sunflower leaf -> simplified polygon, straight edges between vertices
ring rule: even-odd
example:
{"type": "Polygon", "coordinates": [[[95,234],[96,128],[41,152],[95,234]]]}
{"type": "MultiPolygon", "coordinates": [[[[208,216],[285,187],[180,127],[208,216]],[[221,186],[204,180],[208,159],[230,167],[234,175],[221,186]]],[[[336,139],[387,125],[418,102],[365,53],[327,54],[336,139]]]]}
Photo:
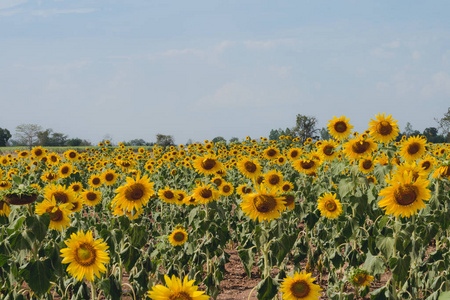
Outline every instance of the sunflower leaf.
{"type": "Polygon", "coordinates": [[[277,290],[278,292],[277,283],[269,276],[263,280],[258,284],[257,289],[257,299],[262,300],[272,300],[277,293],[277,290]]]}
{"type": "Polygon", "coordinates": [[[49,290],[51,286],[50,279],[51,270],[48,269],[46,265],[43,261],[38,260],[30,263],[27,267],[29,273],[27,283],[29,286],[36,294],[41,295],[45,294],[49,290]]]}
{"type": "Polygon", "coordinates": [[[383,259],[377,256],[374,256],[369,252],[368,251],[366,259],[364,263],[363,268],[367,270],[372,276],[376,276],[376,275],[385,273],[386,266],[385,265],[383,259]]]}

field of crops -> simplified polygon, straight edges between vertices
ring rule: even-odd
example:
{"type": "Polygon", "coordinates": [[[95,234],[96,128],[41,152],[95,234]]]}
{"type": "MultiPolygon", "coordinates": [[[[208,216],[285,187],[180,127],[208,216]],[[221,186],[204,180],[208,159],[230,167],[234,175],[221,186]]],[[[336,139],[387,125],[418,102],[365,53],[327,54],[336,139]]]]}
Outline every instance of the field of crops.
{"type": "Polygon", "coordinates": [[[106,142],[97,148],[70,149],[61,154],[37,147],[0,156],[0,299],[113,299],[198,300],[215,299],[221,294],[220,283],[225,277],[231,249],[236,252],[248,277],[256,267],[260,281],[251,293],[259,299],[449,299],[450,283],[450,207],[450,144],[428,144],[426,138],[418,136],[404,137],[395,141],[399,131],[395,120],[382,114],[370,121],[368,131],[361,133],[352,132],[352,126],[346,117],[334,118],[327,123],[331,140],[314,141],[282,136],[277,142],[259,138],[231,144],[212,142],[134,150],[121,145],[115,147],[106,142]]]}

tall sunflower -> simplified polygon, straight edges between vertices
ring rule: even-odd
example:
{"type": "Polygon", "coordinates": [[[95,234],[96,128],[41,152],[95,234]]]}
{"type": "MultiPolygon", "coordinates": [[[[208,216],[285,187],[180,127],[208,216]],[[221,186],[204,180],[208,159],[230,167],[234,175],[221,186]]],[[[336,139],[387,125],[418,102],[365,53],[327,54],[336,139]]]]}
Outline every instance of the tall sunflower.
{"type": "Polygon", "coordinates": [[[167,186],[163,189],[160,189],[158,192],[158,197],[165,202],[170,204],[171,203],[175,203],[177,200],[177,195],[175,191],[169,188],[171,187],[167,186]]]}
{"type": "Polygon", "coordinates": [[[348,119],[344,116],[337,118],[334,116],[332,120],[329,121],[327,126],[329,132],[332,137],[338,140],[343,140],[347,139],[353,128],[353,126],[349,123],[349,119],[348,119]]]}
{"type": "Polygon", "coordinates": [[[117,180],[119,176],[115,171],[111,169],[107,169],[100,175],[102,182],[109,186],[114,184],[117,180]]]}
{"type": "Polygon", "coordinates": [[[271,170],[265,174],[264,175],[264,184],[270,188],[274,188],[276,189],[280,187],[283,183],[283,176],[281,172],[277,170],[271,170]]]}
{"type": "Polygon", "coordinates": [[[373,172],[374,168],[376,162],[374,160],[372,156],[368,156],[360,159],[358,164],[359,166],[359,170],[364,174],[368,174],[372,172],[373,172]]]}
{"type": "Polygon", "coordinates": [[[336,157],[338,153],[336,148],[339,146],[332,140],[325,140],[318,148],[318,152],[323,160],[327,161],[331,161],[336,157]]]}
{"type": "Polygon", "coordinates": [[[154,286],[151,291],[148,292],[148,297],[154,300],[174,300],[178,299],[183,300],[209,300],[209,296],[203,294],[206,292],[202,291],[198,291],[198,286],[194,285],[195,280],[188,281],[187,275],[182,282],[180,278],[174,276],[173,274],[171,279],[165,274],[165,282],[167,286],[159,285],[154,286]]]}
{"type": "Polygon", "coordinates": [[[358,159],[370,154],[377,148],[377,144],[374,142],[372,138],[366,137],[362,135],[360,135],[355,138],[350,140],[343,145],[344,149],[343,151],[348,158],[353,159],[358,159]]]}
{"type": "Polygon", "coordinates": [[[398,136],[399,132],[397,121],[392,119],[392,115],[385,116],[385,113],[381,114],[376,115],[376,120],[371,119],[369,123],[369,133],[373,138],[377,142],[388,143],[394,140],[398,136]]]}
{"type": "Polygon", "coordinates": [[[390,185],[379,192],[379,196],[385,197],[377,203],[379,206],[384,209],[386,214],[392,214],[395,216],[399,216],[408,217],[417,213],[418,210],[425,208],[425,204],[423,201],[429,200],[431,196],[430,191],[427,187],[429,185],[429,181],[423,178],[419,177],[415,180],[413,178],[413,174],[410,172],[406,172],[402,174],[396,174],[391,180],[386,180],[390,185]]]}
{"type": "Polygon", "coordinates": [[[237,163],[237,167],[240,172],[246,177],[251,179],[257,177],[261,172],[262,168],[260,164],[257,159],[252,159],[248,157],[242,157],[237,163]]]}
{"type": "Polygon", "coordinates": [[[315,279],[311,277],[312,273],[305,273],[303,270],[301,273],[295,272],[293,276],[287,276],[281,284],[280,290],[282,293],[282,298],[285,300],[315,300],[319,299],[321,289],[319,285],[313,283],[315,279]]]}
{"type": "Polygon", "coordinates": [[[68,163],[64,163],[59,167],[58,172],[60,178],[65,178],[69,177],[72,173],[73,172],[73,168],[72,164],[68,163]]]}
{"type": "Polygon", "coordinates": [[[223,169],[223,167],[222,163],[218,160],[216,156],[208,154],[208,155],[201,157],[196,158],[193,165],[196,170],[200,173],[206,175],[211,175],[216,174],[216,172],[222,169],[223,169]]]}
{"type": "Polygon", "coordinates": [[[321,213],[322,216],[324,216],[329,219],[333,219],[338,217],[342,212],[342,205],[338,199],[336,199],[336,194],[329,193],[325,193],[323,196],[319,197],[318,202],[318,208],[321,213]]]}
{"type": "Polygon", "coordinates": [[[242,195],[243,200],[240,205],[243,212],[249,216],[253,220],[257,220],[260,222],[264,220],[270,221],[280,217],[282,211],[286,209],[284,202],[284,198],[280,196],[276,192],[269,189],[262,185],[257,189],[256,193],[251,193],[242,195]]]}
{"type": "Polygon", "coordinates": [[[50,184],[45,187],[43,191],[44,198],[48,200],[52,200],[54,198],[56,202],[56,203],[60,203],[64,204],[66,203],[73,202],[74,201],[76,196],[75,192],[73,192],[73,190],[62,185],[50,184]]]}
{"type": "Polygon", "coordinates": [[[402,143],[400,151],[401,156],[407,161],[409,162],[413,161],[422,157],[422,156],[426,151],[426,139],[422,136],[412,136],[402,143]]]}
{"type": "Polygon", "coordinates": [[[49,226],[50,229],[54,229],[60,231],[70,225],[70,219],[68,216],[73,212],[69,209],[72,207],[72,203],[64,203],[66,204],[57,203],[54,197],[51,200],[45,199],[40,203],[36,205],[35,209],[35,213],[39,215],[43,215],[45,213],[49,213],[50,217],[50,221],[49,226]]]}
{"type": "Polygon", "coordinates": [[[299,158],[303,152],[304,151],[299,148],[291,148],[288,153],[287,155],[288,159],[293,160],[295,160],[299,158]]]}
{"type": "Polygon", "coordinates": [[[194,197],[198,202],[198,203],[205,204],[214,201],[218,199],[220,195],[218,191],[212,188],[211,184],[205,185],[201,182],[192,192],[192,193],[194,197]]]}
{"type": "Polygon", "coordinates": [[[91,189],[92,190],[86,190],[83,192],[81,194],[83,198],[83,203],[89,206],[95,206],[99,203],[101,202],[102,198],[101,193],[100,191],[96,191],[91,189]]]}
{"type": "Polygon", "coordinates": [[[234,188],[232,184],[228,182],[224,182],[219,188],[219,193],[223,196],[229,196],[233,194],[234,190],[234,188]]]}
{"type": "Polygon", "coordinates": [[[97,188],[101,186],[103,182],[101,176],[97,174],[92,174],[89,179],[88,182],[89,185],[94,188],[97,188]]]}
{"type": "Polygon", "coordinates": [[[116,191],[117,194],[113,200],[111,204],[120,206],[130,212],[134,210],[138,211],[141,207],[148,203],[148,202],[151,197],[155,192],[153,189],[153,183],[149,181],[148,175],[142,176],[144,177],[137,176],[136,179],[129,177],[126,178],[126,184],[117,188],[116,191]]]}
{"type": "Polygon", "coordinates": [[[76,233],[72,233],[69,240],[64,241],[68,248],[61,249],[61,257],[63,257],[62,263],[69,264],[66,270],[80,282],[84,277],[89,281],[94,281],[94,274],[98,277],[100,277],[100,273],[106,273],[106,268],[104,264],[108,264],[110,260],[109,254],[105,251],[108,249],[108,245],[101,239],[94,239],[91,231],[87,231],[86,234],[82,230],[76,233]]]}

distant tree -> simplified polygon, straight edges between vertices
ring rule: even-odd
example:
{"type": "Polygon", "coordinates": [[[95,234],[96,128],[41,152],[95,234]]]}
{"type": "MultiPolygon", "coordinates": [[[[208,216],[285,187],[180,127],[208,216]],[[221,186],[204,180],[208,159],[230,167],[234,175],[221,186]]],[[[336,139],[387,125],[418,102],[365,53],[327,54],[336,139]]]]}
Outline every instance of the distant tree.
{"type": "Polygon", "coordinates": [[[146,146],[147,144],[147,142],[145,140],[141,139],[134,139],[130,141],[127,143],[131,146],[146,146]]]}
{"type": "Polygon", "coordinates": [[[331,136],[327,128],[323,127],[320,129],[320,133],[322,140],[327,140],[331,139],[331,136]]]}
{"type": "Polygon", "coordinates": [[[0,147],[4,147],[6,146],[8,141],[11,137],[11,134],[9,130],[5,128],[6,129],[0,128],[0,147]]]}
{"type": "Polygon", "coordinates": [[[272,129],[269,134],[269,140],[278,140],[281,135],[282,135],[278,129],[272,129]]]}
{"type": "Polygon", "coordinates": [[[156,137],[156,144],[157,144],[164,147],[169,146],[175,145],[174,144],[174,140],[173,136],[169,135],[157,134],[156,137]]]}
{"type": "Polygon", "coordinates": [[[403,135],[407,136],[408,137],[412,135],[414,131],[413,130],[412,124],[409,122],[407,122],[405,127],[403,135]]]}
{"type": "Polygon", "coordinates": [[[320,138],[315,134],[320,130],[316,129],[316,126],[318,122],[316,118],[316,117],[298,114],[296,117],[296,124],[294,128],[293,127],[291,136],[295,136],[300,138],[303,143],[307,138],[317,139],[320,138]]]}
{"type": "Polygon", "coordinates": [[[190,138],[189,138],[186,143],[186,145],[190,145],[193,144],[193,140],[190,138]]]}
{"type": "Polygon", "coordinates": [[[234,143],[239,142],[239,138],[235,137],[231,137],[229,141],[230,143],[234,143]]]}
{"type": "Polygon", "coordinates": [[[423,131],[423,135],[426,137],[428,142],[435,143],[443,143],[447,140],[446,139],[443,135],[439,135],[438,133],[438,129],[434,127],[428,127],[423,131]]]}
{"type": "Polygon", "coordinates": [[[73,147],[82,146],[83,142],[83,140],[79,138],[71,138],[73,139],[69,139],[66,141],[66,145],[69,146],[73,147]]]}
{"type": "Polygon", "coordinates": [[[38,134],[41,130],[42,132],[42,127],[36,124],[22,124],[16,127],[16,134],[18,138],[18,141],[23,144],[29,146],[30,150],[34,144],[38,141],[38,134]]]}
{"type": "Polygon", "coordinates": [[[51,134],[53,133],[53,129],[45,129],[47,130],[39,131],[37,134],[37,140],[38,138],[37,144],[41,145],[42,146],[51,146],[51,134]]]}
{"type": "Polygon", "coordinates": [[[216,143],[221,142],[222,142],[226,143],[226,139],[221,136],[218,136],[214,138],[213,137],[212,142],[216,143]]]}
{"type": "Polygon", "coordinates": [[[442,130],[443,136],[446,137],[448,143],[449,141],[450,143],[450,107],[449,107],[447,112],[445,113],[443,118],[439,119],[435,119],[439,126],[439,129],[442,130]]]}

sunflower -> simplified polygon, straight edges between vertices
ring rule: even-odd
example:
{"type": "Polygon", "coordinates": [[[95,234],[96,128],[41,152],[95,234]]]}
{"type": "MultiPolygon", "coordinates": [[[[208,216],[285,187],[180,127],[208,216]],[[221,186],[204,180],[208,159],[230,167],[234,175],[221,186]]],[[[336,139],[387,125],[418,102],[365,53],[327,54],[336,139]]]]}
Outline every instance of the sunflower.
{"type": "Polygon", "coordinates": [[[374,278],[373,276],[369,275],[368,271],[361,269],[353,269],[350,275],[350,283],[357,288],[363,288],[370,285],[374,278]]]}
{"type": "Polygon", "coordinates": [[[260,174],[262,169],[260,164],[257,159],[252,159],[249,157],[242,157],[237,163],[237,167],[240,172],[246,177],[251,179],[256,177],[260,174]]]}
{"type": "Polygon", "coordinates": [[[44,196],[47,200],[51,200],[54,198],[57,204],[61,203],[64,204],[74,201],[76,196],[75,191],[74,193],[72,189],[66,188],[66,187],[62,185],[50,184],[45,187],[43,191],[44,196]]]}
{"type": "Polygon", "coordinates": [[[72,205],[72,207],[70,209],[71,212],[77,212],[82,210],[83,206],[83,200],[81,196],[77,194],[74,200],[70,202],[72,205]]]}
{"type": "Polygon", "coordinates": [[[198,172],[205,175],[212,175],[217,174],[215,173],[223,168],[222,162],[218,161],[216,156],[208,154],[208,155],[201,157],[196,158],[193,165],[197,172],[198,172]]]}
{"type": "Polygon", "coordinates": [[[94,274],[98,277],[100,277],[100,273],[106,273],[106,268],[104,264],[108,264],[110,260],[109,254],[105,251],[108,249],[108,245],[101,239],[94,240],[93,236],[91,231],[87,231],[86,234],[81,230],[76,233],[72,233],[69,240],[65,241],[67,248],[61,249],[61,257],[63,257],[62,263],[68,263],[67,271],[80,282],[85,278],[89,281],[94,281],[94,274]]]}
{"type": "Polygon", "coordinates": [[[173,300],[177,299],[184,300],[210,300],[209,296],[203,294],[206,292],[202,291],[198,291],[198,286],[194,285],[195,280],[188,281],[187,275],[182,282],[180,278],[174,276],[173,274],[171,279],[166,275],[164,276],[167,287],[161,285],[157,285],[153,287],[151,291],[148,292],[148,297],[154,300],[173,300]]]}
{"type": "Polygon", "coordinates": [[[440,178],[445,177],[450,179],[450,164],[448,163],[442,163],[433,173],[433,178],[440,178]]]}
{"type": "Polygon", "coordinates": [[[375,164],[373,157],[369,156],[366,157],[361,159],[360,158],[358,165],[359,165],[359,169],[363,174],[367,174],[373,172],[375,164]]]}
{"type": "Polygon", "coordinates": [[[332,137],[338,140],[343,140],[347,139],[353,127],[349,122],[349,120],[344,116],[339,117],[341,118],[337,118],[333,115],[333,119],[329,121],[327,126],[329,132],[332,137]]]}
{"type": "Polygon", "coordinates": [[[83,203],[89,206],[94,206],[101,202],[102,199],[101,192],[93,190],[86,190],[81,193],[81,194],[83,198],[83,203]]]}
{"type": "Polygon", "coordinates": [[[306,273],[302,271],[301,273],[295,272],[293,276],[287,276],[281,284],[280,289],[282,296],[283,300],[298,300],[302,299],[307,300],[314,300],[319,299],[321,289],[319,285],[313,283],[315,279],[311,277],[312,273],[306,273]]]}
{"type": "Polygon", "coordinates": [[[264,177],[264,183],[270,188],[274,188],[276,189],[280,187],[283,183],[283,176],[281,172],[276,170],[271,170],[265,174],[264,177]]]}
{"type": "Polygon", "coordinates": [[[175,191],[169,188],[171,187],[167,186],[163,189],[161,189],[158,191],[158,195],[160,199],[167,203],[175,203],[177,200],[177,195],[175,191]]]}
{"type": "Polygon", "coordinates": [[[36,146],[38,147],[33,147],[33,150],[32,148],[31,153],[32,157],[33,157],[39,160],[46,155],[47,151],[46,149],[42,149],[41,146],[36,146]]]}
{"type": "Polygon", "coordinates": [[[50,153],[46,156],[47,160],[46,159],[47,164],[54,165],[58,164],[61,159],[59,155],[57,153],[53,152],[51,153],[50,153]]]}
{"type": "Polygon", "coordinates": [[[379,192],[380,196],[385,197],[377,204],[384,209],[386,214],[392,214],[395,216],[402,216],[407,217],[417,213],[418,210],[425,207],[424,200],[429,200],[431,196],[430,191],[427,187],[429,185],[429,181],[420,177],[414,181],[412,172],[407,172],[395,175],[392,179],[386,180],[390,185],[379,192]]]}
{"type": "Polygon", "coordinates": [[[369,133],[373,138],[377,142],[388,143],[394,140],[398,136],[399,132],[397,121],[392,119],[392,115],[385,117],[385,113],[381,114],[381,113],[376,116],[376,120],[371,119],[369,123],[369,133]]]}
{"type": "Polygon", "coordinates": [[[375,185],[377,184],[377,180],[376,179],[373,175],[370,175],[366,177],[369,184],[370,183],[371,183],[375,185]]]}
{"type": "Polygon", "coordinates": [[[295,170],[296,170],[301,173],[307,174],[311,174],[315,172],[318,166],[319,165],[317,161],[311,158],[305,158],[303,159],[299,159],[294,161],[292,164],[295,170]]]}
{"type": "Polygon", "coordinates": [[[421,158],[421,157],[426,151],[426,139],[423,137],[416,136],[412,136],[402,143],[400,151],[401,156],[408,162],[421,158]]]}
{"type": "Polygon", "coordinates": [[[65,151],[63,155],[65,155],[63,156],[67,158],[66,159],[73,162],[78,160],[79,158],[79,153],[76,151],[71,149],[66,151],[65,151]]]}
{"type": "Polygon", "coordinates": [[[405,162],[405,163],[397,165],[397,169],[394,174],[402,174],[406,172],[410,172],[414,181],[419,177],[426,178],[429,174],[425,171],[418,165],[414,162],[410,163],[405,162]]]}
{"type": "Polygon", "coordinates": [[[428,155],[424,157],[418,164],[426,173],[430,173],[435,163],[435,161],[434,157],[428,155]]]}
{"type": "Polygon", "coordinates": [[[11,211],[10,207],[8,203],[0,199],[0,216],[3,216],[8,217],[11,211]]]}
{"type": "Polygon", "coordinates": [[[338,145],[332,140],[325,141],[321,142],[323,143],[318,147],[318,152],[323,160],[327,161],[331,161],[336,157],[338,152],[337,153],[336,149],[338,145]]]}
{"type": "Polygon", "coordinates": [[[60,231],[70,225],[70,219],[68,216],[72,213],[70,209],[73,205],[71,203],[67,203],[63,204],[57,202],[54,196],[51,200],[45,199],[40,203],[36,205],[35,209],[35,213],[39,215],[43,215],[45,213],[49,213],[50,217],[50,221],[49,226],[50,229],[54,229],[60,231]]]}
{"type": "Polygon", "coordinates": [[[220,187],[222,184],[223,183],[225,182],[223,178],[219,176],[217,176],[211,179],[212,184],[213,183],[218,187],[220,187]]]}
{"type": "Polygon", "coordinates": [[[0,191],[3,190],[8,190],[12,185],[12,183],[10,181],[6,180],[0,180],[0,191]]]}
{"type": "Polygon", "coordinates": [[[199,203],[204,204],[217,200],[220,195],[218,191],[212,188],[210,184],[206,185],[202,183],[200,183],[192,192],[195,198],[198,202],[199,203]]]}
{"type": "Polygon", "coordinates": [[[83,189],[83,187],[81,183],[79,182],[76,182],[72,183],[69,187],[69,189],[73,190],[75,193],[80,194],[83,189]]]}
{"type": "Polygon", "coordinates": [[[69,177],[72,173],[73,172],[73,168],[72,164],[68,163],[65,163],[61,165],[58,170],[58,174],[60,178],[65,178],[69,177]]]}
{"type": "Polygon", "coordinates": [[[195,195],[188,195],[188,196],[184,198],[183,203],[187,205],[198,205],[199,203],[194,196],[195,195]]]}
{"type": "Polygon", "coordinates": [[[107,169],[100,175],[102,182],[109,186],[114,184],[117,180],[119,176],[115,171],[111,169],[107,169]]]}
{"type": "Polygon", "coordinates": [[[176,190],[175,192],[174,190],[176,197],[175,203],[178,205],[181,205],[185,203],[185,200],[186,196],[187,196],[185,191],[181,190],[176,190]]]}
{"type": "Polygon", "coordinates": [[[249,216],[253,220],[257,220],[260,222],[264,220],[270,221],[280,217],[282,210],[283,212],[286,208],[282,197],[277,194],[277,193],[266,188],[266,187],[262,185],[257,189],[256,193],[251,193],[242,195],[243,200],[240,205],[243,212],[249,216]]]}
{"type": "Polygon", "coordinates": [[[229,196],[233,194],[234,190],[234,188],[232,184],[227,182],[224,182],[219,188],[219,193],[223,196],[229,196]]]}
{"type": "Polygon", "coordinates": [[[25,151],[21,151],[18,153],[18,157],[23,158],[24,158],[28,157],[30,153],[28,151],[24,150],[25,151]]]}
{"type": "Polygon", "coordinates": [[[248,188],[247,184],[242,184],[238,186],[236,190],[239,195],[242,196],[246,194],[249,194],[253,192],[253,191],[249,186],[248,188]]]}
{"type": "Polygon", "coordinates": [[[263,151],[263,155],[265,159],[270,160],[276,159],[280,154],[280,150],[277,148],[273,146],[271,146],[263,151]]]}
{"type": "Polygon", "coordinates": [[[292,190],[294,186],[293,185],[290,181],[284,181],[281,186],[281,191],[286,193],[287,192],[291,191],[292,190]]]}
{"type": "Polygon", "coordinates": [[[325,193],[323,196],[319,197],[318,202],[318,208],[321,213],[321,215],[327,217],[325,218],[333,219],[338,217],[342,212],[342,206],[339,200],[337,199],[336,198],[336,194],[329,193],[325,193]]]}
{"type": "Polygon", "coordinates": [[[132,209],[138,210],[149,201],[150,197],[154,194],[153,183],[149,181],[148,175],[142,176],[144,177],[137,176],[136,179],[129,177],[126,178],[126,184],[117,188],[116,191],[117,194],[113,200],[113,204],[120,206],[130,212],[134,211],[132,209]]]}
{"type": "Polygon", "coordinates": [[[184,244],[187,240],[188,239],[188,235],[184,227],[179,225],[178,225],[174,231],[169,235],[169,242],[174,246],[180,246],[184,244]]]}
{"type": "Polygon", "coordinates": [[[377,148],[377,145],[371,138],[360,135],[355,138],[350,140],[343,145],[344,149],[343,151],[349,159],[358,159],[370,154],[377,148]]]}
{"type": "Polygon", "coordinates": [[[288,209],[293,210],[295,207],[295,199],[294,195],[290,194],[283,194],[282,197],[285,205],[288,209]]]}
{"type": "Polygon", "coordinates": [[[92,174],[89,179],[88,182],[89,185],[94,188],[97,188],[101,186],[103,182],[101,176],[97,174],[92,174]]]}

